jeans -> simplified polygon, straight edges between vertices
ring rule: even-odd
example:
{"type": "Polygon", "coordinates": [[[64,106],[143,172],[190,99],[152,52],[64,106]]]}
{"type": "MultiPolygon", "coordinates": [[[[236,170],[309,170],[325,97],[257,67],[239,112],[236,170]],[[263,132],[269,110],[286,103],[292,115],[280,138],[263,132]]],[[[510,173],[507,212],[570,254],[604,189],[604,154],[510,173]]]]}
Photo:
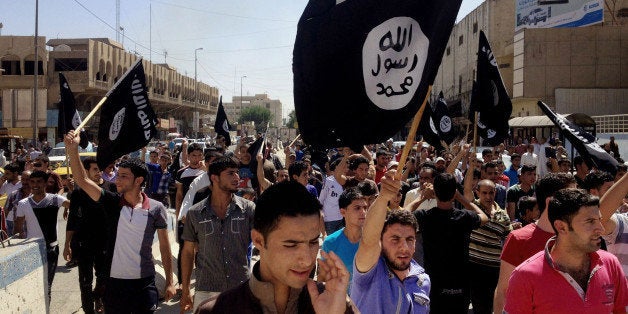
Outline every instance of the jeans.
{"type": "Polygon", "coordinates": [[[105,285],[109,272],[109,268],[106,264],[107,258],[104,249],[94,249],[89,247],[86,243],[82,242],[83,243],[78,243],[78,247],[73,250],[78,261],[79,280],[79,284],[81,295],[81,300],[83,311],[87,314],[95,313],[95,308],[94,303],[95,299],[102,299],[105,291],[105,285]],[[93,291],[92,288],[94,269],[96,274],[96,284],[93,291]]]}
{"type": "Polygon", "coordinates": [[[490,314],[493,310],[493,300],[495,288],[496,288],[499,276],[499,267],[492,267],[481,265],[474,263],[470,263],[470,274],[471,278],[470,285],[471,299],[474,314],[483,314],[485,313],[490,314]]]}
{"type": "Polygon", "coordinates": [[[178,284],[182,284],[182,273],[181,258],[183,247],[184,241],[182,238],[183,231],[184,227],[184,223],[181,221],[177,221],[177,238],[179,245],[178,253],[177,258],[177,278],[178,284]]]}
{"type": "Polygon", "coordinates": [[[47,259],[47,268],[48,274],[47,278],[48,282],[48,300],[51,301],[51,289],[55,274],[56,269],[58,263],[59,249],[58,245],[50,246],[46,243],[47,249],[46,253],[47,259]]]}
{"type": "Polygon", "coordinates": [[[130,313],[154,313],[158,305],[158,291],[155,284],[155,278],[152,276],[139,279],[125,279],[109,278],[107,282],[107,288],[105,292],[105,313],[111,313],[121,314],[130,313]]]}

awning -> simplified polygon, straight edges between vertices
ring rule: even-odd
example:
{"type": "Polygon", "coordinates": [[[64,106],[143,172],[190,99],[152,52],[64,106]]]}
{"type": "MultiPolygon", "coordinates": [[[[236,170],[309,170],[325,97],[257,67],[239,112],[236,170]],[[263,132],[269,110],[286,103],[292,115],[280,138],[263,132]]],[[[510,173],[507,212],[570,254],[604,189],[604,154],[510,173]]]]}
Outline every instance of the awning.
{"type": "MultiPolygon", "coordinates": [[[[544,115],[542,116],[536,116],[516,117],[509,120],[509,126],[512,128],[519,128],[542,127],[554,127],[554,123],[546,116],[544,115]]],[[[574,113],[565,115],[559,114],[560,116],[564,117],[568,120],[582,127],[594,127],[596,124],[594,120],[589,116],[585,114],[581,113],[574,113]]]]}

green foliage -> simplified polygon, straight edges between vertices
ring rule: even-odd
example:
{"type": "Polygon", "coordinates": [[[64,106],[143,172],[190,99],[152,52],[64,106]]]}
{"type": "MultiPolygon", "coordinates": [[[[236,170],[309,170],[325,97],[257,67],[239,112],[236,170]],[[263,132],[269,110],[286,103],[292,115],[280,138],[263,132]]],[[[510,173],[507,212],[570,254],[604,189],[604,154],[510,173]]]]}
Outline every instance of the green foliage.
{"type": "Polygon", "coordinates": [[[291,128],[298,128],[298,124],[297,122],[295,110],[292,110],[288,115],[288,120],[286,124],[286,127],[291,128]]]}
{"type": "Polygon", "coordinates": [[[238,122],[242,124],[247,121],[254,121],[257,130],[262,132],[266,128],[266,124],[272,119],[272,114],[269,109],[259,106],[252,106],[242,110],[238,122]]]}

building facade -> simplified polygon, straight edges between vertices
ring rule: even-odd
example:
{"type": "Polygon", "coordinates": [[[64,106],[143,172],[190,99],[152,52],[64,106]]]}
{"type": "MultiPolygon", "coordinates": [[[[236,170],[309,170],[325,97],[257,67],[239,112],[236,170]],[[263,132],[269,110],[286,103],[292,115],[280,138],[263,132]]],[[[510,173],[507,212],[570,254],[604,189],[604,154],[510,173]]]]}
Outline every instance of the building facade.
{"type": "Polygon", "coordinates": [[[283,126],[282,113],[282,104],[280,100],[276,99],[270,99],[267,94],[256,94],[253,96],[236,96],[232,97],[232,103],[223,103],[229,121],[234,122],[238,121],[241,113],[243,109],[256,106],[262,107],[268,109],[271,113],[271,126],[278,127],[283,126]]]}
{"type": "MultiPolygon", "coordinates": [[[[38,37],[38,61],[37,135],[39,139],[51,141],[55,136],[58,114],[56,104],[59,100],[59,86],[58,73],[63,73],[66,77],[75,97],[78,110],[85,116],[113,86],[116,82],[139,57],[132,53],[125,51],[121,44],[107,38],[51,39],[47,43],[45,37],[38,37]]],[[[149,98],[160,122],[159,129],[163,136],[169,132],[180,132],[193,135],[196,110],[202,114],[216,115],[219,93],[217,88],[198,82],[198,94],[195,95],[195,79],[183,75],[167,64],[155,64],[147,60],[142,60],[145,71],[149,98]]],[[[0,102],[2,110],[1,127],[6,129],[10,133],[32,138],[34,116],[33,112],[34,60],[34,36],[0,36],[0,64],[3,71],[0,71],[0,102]]],[[[92,122],[88,123],[88,133],[95,137],[98,129],[98,112],[92,122]]],[[[197,131],[208,133],[208,129],[202,127],[207,124],[200,121],[201,128],[197,131]]]]}

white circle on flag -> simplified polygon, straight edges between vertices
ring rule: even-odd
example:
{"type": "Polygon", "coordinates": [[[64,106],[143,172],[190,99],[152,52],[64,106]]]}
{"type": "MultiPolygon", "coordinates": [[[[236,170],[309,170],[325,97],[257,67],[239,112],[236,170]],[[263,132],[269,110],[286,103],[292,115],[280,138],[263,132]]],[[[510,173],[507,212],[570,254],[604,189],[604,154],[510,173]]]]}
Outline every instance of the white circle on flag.
{"type": "Polygon", "coordinates": [[[410,17],[394,17],[382,23],[371,30],[365,40],[362,52],[362,68],[366,94],[375,105],[384,110],[395,110],[407,106],[415,94],[421,81],[423,71],[428,54],[429,40],[422,31],[418,22],[410,17]]]}
{"type": "Polygon", "coordinates": [[[437,130],[434,124],[432,117],[430,117],[429,120],[429,124],[431,129],[434,134],[438,134],[437,130]]]}
{"type": "Polygon", "coordinates": [[[75,129],[76,128],[81,124],[81,119],[77,111],[75,111],[75,112],[72,119],[72,125],[75,129]]]}
{"type": "Polygon", "coordinates": [[[225,132],[229,132],[229,127],[226,119],[224,122],[223,120],[222,128],[225,132]]]}
{"type": "Polygon", "coordinates": [[[125,116],[125,108],[123,108],[115,114],[109,130],[109,139],[112,141],[116,140],[119,135],[122,128],[125,116]]]}
{"type": "Polygon", "coordinates": [[[491,138],[495,137],[496,133],[496,131],[492,129],[488,129],[487,132],[487,138],[491,138]]]}
{"type": "Polygon", "coordinates": [[[451,123],[451,118],[447,116],[443,116],[440,121],[440,129],[442,133],[448,133],[451,129],[452,121],[451,123]]]}

